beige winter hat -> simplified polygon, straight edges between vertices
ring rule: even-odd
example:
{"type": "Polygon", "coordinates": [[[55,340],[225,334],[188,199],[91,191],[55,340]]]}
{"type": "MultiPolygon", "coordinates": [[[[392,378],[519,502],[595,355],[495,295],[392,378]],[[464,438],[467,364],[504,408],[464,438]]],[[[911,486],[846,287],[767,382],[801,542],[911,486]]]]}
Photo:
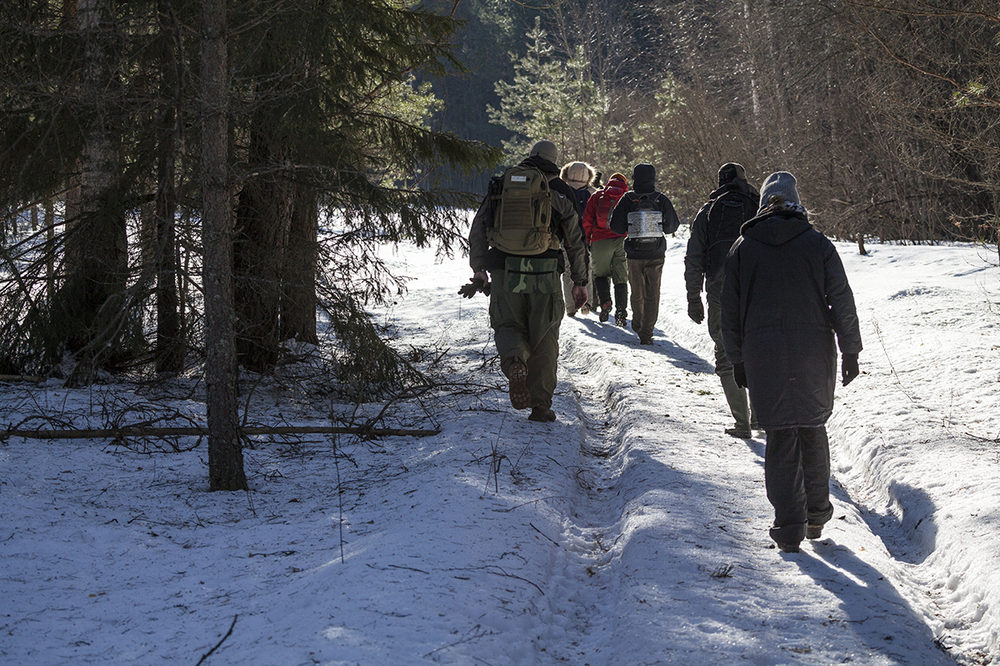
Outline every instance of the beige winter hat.
{"type": "Polygon", "coordinates": [[[594,169],[584,162],[576,161],[567,164],[563,166],[560,176],[564,181],[575,189],[589,185],[594,177],[594,169]]]}

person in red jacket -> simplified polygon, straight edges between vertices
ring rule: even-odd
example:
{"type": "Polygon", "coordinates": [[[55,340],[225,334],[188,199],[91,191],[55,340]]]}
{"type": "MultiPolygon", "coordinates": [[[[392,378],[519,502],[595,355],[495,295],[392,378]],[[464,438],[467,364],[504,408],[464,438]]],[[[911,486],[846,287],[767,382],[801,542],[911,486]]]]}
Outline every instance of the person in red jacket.
{"type": "Polygon", "coordinates": [[[619,199],[628,191],[628,185],[624,175],[617,172],[612,174],[604,188],[591,196],[584,210],[583,223],[586,241],[591,250],[592,271],[594,287],[600,309],[599,318],[602,323],[608,321],[612,306],[609,276],[614,285],[615,324],[625,327],[627,319],[628,285],[627,261],[624,246],[626,235],[613,232],[609,226],[611,213],[619,199]]]}

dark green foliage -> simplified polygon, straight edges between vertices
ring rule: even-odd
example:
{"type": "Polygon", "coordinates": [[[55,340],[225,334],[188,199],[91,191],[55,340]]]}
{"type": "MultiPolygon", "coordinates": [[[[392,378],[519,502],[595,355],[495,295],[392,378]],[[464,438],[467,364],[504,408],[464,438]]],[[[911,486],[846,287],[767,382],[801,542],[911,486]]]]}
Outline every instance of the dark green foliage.
{"type": "MultiPolygon", "coordinates": [[[[198,32],[200,3],[193,0],[106,1],[99,37],[107,55],[105,85],[80,85],[95,48],[82,35],[77,17],[62,14],[71,2],[6,2],[0,9],[0,205],[14,212],[38,202],[58,200],[57,235],[50,245],[41,234],[16,247],[3,268],[0,361],[8,371],[47,372],[61,362],[64,352],[77,352],[81,366],[119,368],[124,361],[146,359],[154,323],[150,299],[157,279],[175,279],[146,248],[158,248],[156,233],[171,233],[146,219],[154,208],[198,220],[201,195],[195,168],[199,157],[198,32]],[[84,224],[77,236],[64,234],[61,213],[85,154],[85,143],[98,127],[117,132],[113,189],[102,208],[79,219],[86,221],[113,220],[110,230],[124,229],[124,217],[143,211],[122,248],[105,256],[117,267],[114,276],[88,277],[87,264],[62,253],[93,228],[84,224]],[[45,275],[48,255],[57,269],[50,279],[45,275]],[[139,246],[139,229],[149,239],[139,246]]],[[[343,348],[336,354],[346,367],[370,358],[368,350],[379,346],[375,328],[366,324],[365,307],[381,300],[394,279],[374,258],[375,242],[413,242],[450,252],[461,245],[463,219],[450,209],[474,204],[467,193],[433,189],[435,169],[472,173],[493,166],[498,151],[430,127],[434,100],[414,85],[415,73],[438,74],[458,64],[450,52],[453,18],[389,0],[290,0],[280,3],[256,0],[229,3],[231,168],[238,237],[236,265],[248,306],[241,313],[250,343],[268,348],[260,359],[246,358],[249,366],[266,370],[275,362],[282,299],[304,302],[293,289],[315,294],[315,285],[305,284],[282,263],[294,193],[340,219],[335,242],[353,262],[337,266],[337,289],[320,289],[320,307],[331,313],[329,329],[343,348]],[[254,299],[278,305],[265,312],[253,306],[254,299]]],[[[181,268],[200,265],[190,232],[178,232],[175,246],[155,250],[175,252],[181,268]]],[[[168,308],[197,304],[199,275],[188,272],[177,281],[185,288],[168,308]]],[[[319,240],[296,239],[296,261],[319,261],[319,240]]],[[[394,355],[388,351],[368,376],[379,381],[393,377],[394,355]]],[[[192,331],[200,329],[189,310],[178,313],[192,331]]],[[[118,245],[100,230],[101,246],[118,245]]],[[[77,215],[70,196],[68,214],[77,215]]]]}

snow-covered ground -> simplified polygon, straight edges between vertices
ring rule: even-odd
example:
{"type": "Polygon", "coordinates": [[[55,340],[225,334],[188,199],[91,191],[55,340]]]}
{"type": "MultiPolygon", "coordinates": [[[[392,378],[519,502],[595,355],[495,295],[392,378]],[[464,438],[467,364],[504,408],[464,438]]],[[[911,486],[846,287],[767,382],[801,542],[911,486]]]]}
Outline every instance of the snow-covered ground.
{"type": "MultiPolygon", "coordinates": [[[[495,358],[483,296],[467,302],[455,293],[470,275],[464,259],[438,260],[429,252],[406,249],[386,254],[411,281],[409,293],[383,315],[418,364],[431,365],[440,389],[398,409],[390,427],[441,428],[438,436],[368,440],[308,436],[296,441],[263,441],[246,451],[249,493],[208,493],[205,444],[180,452],[154,452],[144,442],[8,440],[0,444],[0,662],[12,664],[200,663],[235,664],[486,664],[835,663],[916,664],[1000,662],[1000,375],[1000,272],[987,251],[971,246],[872,246],[864,258],[849,244],[838,245],[856,295],[863,328],[862,376],[839,393],[831,426],[835,515],[820,541],[806,543],[798,555],[773,549],[766,532],[771,512],[763,492],[763,437],[746,442],[722,434],[729,424],[706,330],[686,319],[682,274],[683,237],[670,240],[655,347],[639,347],[633,334],[587,317],[564,320],[556,423],[538,425],[510,408],[495,358]]],[[[34,413],[89,425],[139,421],[160,407],[201,419],[200,386],[194,378],[165,387],[110,385],[68,391],[59,385],[0,384],[0,423],[15,424],[34,413]]],[[[323,394],[302,394],[288,381],[260,385],[249,402],[254,423],[322,423],[336,407],[323,394]]]]}

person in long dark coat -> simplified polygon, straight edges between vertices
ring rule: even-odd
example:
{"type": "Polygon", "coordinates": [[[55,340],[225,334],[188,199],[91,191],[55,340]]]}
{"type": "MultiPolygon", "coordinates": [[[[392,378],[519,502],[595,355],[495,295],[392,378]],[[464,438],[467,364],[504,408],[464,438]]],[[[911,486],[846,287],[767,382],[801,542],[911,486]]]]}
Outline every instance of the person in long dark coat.
{"type": "Polygon", "coordinates": [[[722,299],[723,341],[738,384],[747,387],[761,427],[766,431],[765,486],[776,516],[769,535],[784,552],[797,552],[803,537],[819,538],[833,511],[829,498],[830,449],[825,426],[833,407],[838,343],[843,357],[841,372],[843,386],[858,376],[858,357],[862,344],[854,298],[840,258],[833,244],[810,224],[806,209],[800,204],[795,178],[789,172],[775,172],[762,183],[759,214],[742,225],[741,235],[727,256],[722,299]]]}

